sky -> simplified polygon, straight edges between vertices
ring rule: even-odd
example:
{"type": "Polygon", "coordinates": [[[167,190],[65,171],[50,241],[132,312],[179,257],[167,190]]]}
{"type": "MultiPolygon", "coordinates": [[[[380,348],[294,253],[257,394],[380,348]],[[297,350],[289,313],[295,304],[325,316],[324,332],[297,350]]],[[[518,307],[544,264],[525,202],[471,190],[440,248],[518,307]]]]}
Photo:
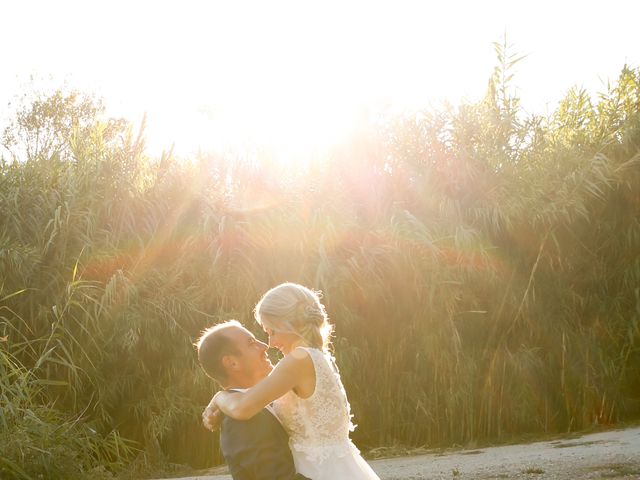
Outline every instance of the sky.
{"type": "Polygon", "coordinates": [[[0,127],[12,112],[7,103],[30,88],[49,89],[63,85],[102,96],[110,115],[126,117],[138,126],[146,112],[148,153],[155,155],[174,145],[175,152],[186,157],[199,149],[216,150],[250,143],[269,144],[284,155],[339,139],[367,110],[384,106],[400,111],[436,106],[446,99],[453,104],[481,99],[496,62],[493,43],[503,41],[505,34],[514,54],[527,56],[515,67],[513,84],[527,113],[549,114],[571,86],[583,87],[593,94],[605,89],[607,81],[614,81],[624,64],[640,67],[640,0],[472,1],[303,1],[168,1],[16,0],[0,3],[0,43],[3,47],[0,76],[0,127]]]}

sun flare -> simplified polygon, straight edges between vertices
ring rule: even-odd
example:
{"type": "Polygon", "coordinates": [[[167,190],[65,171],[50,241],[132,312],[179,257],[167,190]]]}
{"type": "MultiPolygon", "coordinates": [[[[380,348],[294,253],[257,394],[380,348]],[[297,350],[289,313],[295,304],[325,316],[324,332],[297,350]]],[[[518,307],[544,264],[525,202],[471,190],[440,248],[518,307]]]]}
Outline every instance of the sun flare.
{"type": "Polygon", "coordinates": [[[163,143],[166,150],[174,143],[177,151],[189,154],[199,151],[218,152],[258,149],[269,151],[278,163],[293,165],[326,151],[349,136],[363,118],[364,106],[347,97],[341,89],[326,85],[321,89],[316,85],[309,88],[308,82],[304,87],[291,84],[282,85],[264,83],[258,88],[250,89],[242,84],[225,86],[223,96],[217,87],[204,97],[186,98],[184,102],[162,107],[162,111],[155,111],[153,104],[148,113],[150,128],[148,133],[150,145],[154,146],[163,143]]]}
{"type": "MultiPolygon", "coordinates": [[[[543,114],[559,100],[560,93],[577,84],[596,92],[605,78],[616,75],[624,63],[636,65],[638,56],[608,45],[633,45],[633,7],[623,7],[630,14],[597,23],[604,35],[584,36],[578,29],[603,17],[602,9],[580,8],[584,22],[564,22],[576,11],[575,2],[561,3],[545,0],[535,9],[525,2],[507,7],[501,0],[486,2],[288,2],[201,2],[186,0],[179,5],[115,0],[108,9],[86,6],[74,0],[38,3],[38,16],[33,16],[31,2],[7,2],[2,13],[5,18],[28,19],[28,27],[48,41],[25,41],[6,52],[5,67],[0,74],[0,99],[5,102],[21,88],[20,82],[31,75],[51,75],[56,84],[68,80],[71,87],[103,97],[110,113],[139,123],[146,111],[148,152],[154,156],[174,145],[174,153],[189,158],[194,152],[229,149],[254,144],[273,150],[281,161],[289,162],[340,141],[360,119],[363,106],[391,105],[397,110],[426,107],[447,100],[456,106],[462,98],[474,102],[482,97],[495,60],[492,44],[506,32],[517,53],[527,55],[516,71],[516,84],[527,112],[543,114]],[[568,55],[566,38],[581,38],[580,47],[568,55]],[[539,36],[539,25],[544,25],[548,35],[539,36]],[[100,17],[101,22],[85,21],[89,18],[100,17]],[[118,35],[114,35],[113,26],[118,24],[118,35]]],[[[7,23],[0,32],[0,40],[7,44],[23,36],[24,28],[19,21],[7,23]]]]}

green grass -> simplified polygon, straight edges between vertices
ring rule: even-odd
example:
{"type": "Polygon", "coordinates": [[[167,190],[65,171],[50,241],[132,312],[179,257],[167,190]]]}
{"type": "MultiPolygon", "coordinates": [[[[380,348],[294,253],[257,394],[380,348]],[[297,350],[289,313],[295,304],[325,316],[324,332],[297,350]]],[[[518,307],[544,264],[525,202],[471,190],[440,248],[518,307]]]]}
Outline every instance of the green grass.
{"type": "Polygon", "coordinates": [[[640,466],[636,464],[626,463],[614,463],[591,468],[591,471],[600,473],[600,478],[636,478],[640,473],[640,466]]]}
{"type": "Polygon", "coordinates": [[[253,328],[251,310],[263,292],[281,281],[296,281],[324,291],[324,301],[336,327],[335,352],[358,426],[352,437],[363,450],[390,445],[431,448],[507,441],[513,438],[571,432],[640,418],[640,153],[640,71],[626,68],[595,105],[584,91],[572,90],[548,118],[525,116],[508,82],[511,57],[503,50],[485,99],[479,102],[384,119],[327,156],[296,172],[278,171],[260,151],[250,162],[239,154],[178,161],[168,153],[156,161],[145,156],[144,138],[122,122],[109,121],[74,97],[59,96],[38,106],[40,112],[80,119],[77,127],[57,133],[46,149],[33,143],[40,128],[27,107],[16,119],[28,135],[4,136],[4,143],[26,157],[0,161],[0,353],[6,357],[3,408],[11,409],[12,423],[0,423],[0,436],[15,439],[14,447],[0,446],[3,467],[18,479],[25,468],[51,469],[80,455],[83,471],[132,461],[123,445],[136,445],[141,471],[175,463],[204,468],[221,461],[216,437],[201,428],[199,417],[215,389],[197,365],[192,343],[205,326],[234,317],[253,328]]]}
{"type": "Polygon", "coordinates": [[[545,473],[543,469],[536,467],[528,467],[522,471],[523,474],[530,475],[540,475],[545,473]]]}

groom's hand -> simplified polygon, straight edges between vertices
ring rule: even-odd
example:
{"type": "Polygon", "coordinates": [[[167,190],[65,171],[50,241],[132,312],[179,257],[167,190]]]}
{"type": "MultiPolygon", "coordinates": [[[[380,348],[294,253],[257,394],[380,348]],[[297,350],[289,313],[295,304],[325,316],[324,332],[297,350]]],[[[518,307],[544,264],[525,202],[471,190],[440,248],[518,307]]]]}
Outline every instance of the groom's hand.
{"type": "Polygon", "coordinates": [[[212,400],[202,413],[202,419],[204,427],[213,432],[215,432],[220,426],[223,416],[213,399],[212,400]]]}

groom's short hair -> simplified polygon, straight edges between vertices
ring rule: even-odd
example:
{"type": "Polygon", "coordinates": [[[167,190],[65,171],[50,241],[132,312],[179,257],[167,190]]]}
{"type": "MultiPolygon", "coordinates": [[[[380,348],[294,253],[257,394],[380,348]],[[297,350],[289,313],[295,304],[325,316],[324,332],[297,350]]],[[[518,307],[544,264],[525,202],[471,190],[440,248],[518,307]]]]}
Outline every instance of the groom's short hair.
{"type": "Polygon", "coordinates": [[[244,328],[237,320],[230,320],[225,322],[215,325],[204,330],[195,345],[197,347],[198,359],[206,374],[224,386],[229,377],[222,363],[222,358],[226,355],[238,354],[235,344],[225,333],[225,330],[234,327],[244,328]]]}

